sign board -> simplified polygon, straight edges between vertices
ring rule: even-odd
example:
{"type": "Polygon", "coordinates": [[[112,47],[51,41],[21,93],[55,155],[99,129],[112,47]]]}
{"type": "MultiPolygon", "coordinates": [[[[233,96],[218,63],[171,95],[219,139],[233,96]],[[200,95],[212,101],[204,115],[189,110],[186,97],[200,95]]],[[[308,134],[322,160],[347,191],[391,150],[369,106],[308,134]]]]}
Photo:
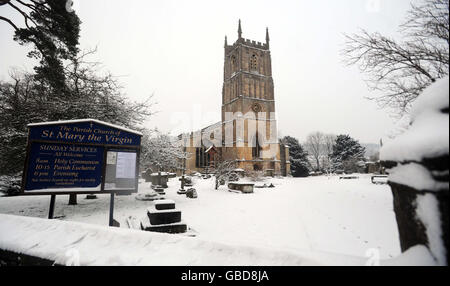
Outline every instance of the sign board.
{"type": "Polygon", "coordinates": [[[23,177],[22,194],[25,195],[89,193],[126,193],[137,192],[140,144],[142,135],[138,132],[104,122],[92,119],[49,122],[28,125],[29,131],[27,154],[23,177]]]}

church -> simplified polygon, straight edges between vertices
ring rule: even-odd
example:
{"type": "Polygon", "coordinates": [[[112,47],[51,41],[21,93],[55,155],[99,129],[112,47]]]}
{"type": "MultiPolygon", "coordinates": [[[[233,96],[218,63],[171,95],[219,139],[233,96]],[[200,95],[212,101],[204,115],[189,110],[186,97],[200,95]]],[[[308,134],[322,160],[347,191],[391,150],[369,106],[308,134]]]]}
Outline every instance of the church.
{"type": "Polygon", "coordinates": [[[236,161],[236,168],[246,171],[260,171],[268,175],[278,175],[285,176],[290,173],[289,152],[288,147],[281,143],[278,137],[275,110],[274,86],[272,74],[269,31],[266,27],[266,39],[265,43],[253,41],[242,37],[241,21],[239,19],[238,30],[238,39],[230,46],[225,35],[224,54],[224,75],[222,95],[222,118],[220,122],[191,133],[183,134],[178,137],[188,157],[183,163],[183,168],[188,172],[203,172],[213,169],[219,161],[236,161]]]}

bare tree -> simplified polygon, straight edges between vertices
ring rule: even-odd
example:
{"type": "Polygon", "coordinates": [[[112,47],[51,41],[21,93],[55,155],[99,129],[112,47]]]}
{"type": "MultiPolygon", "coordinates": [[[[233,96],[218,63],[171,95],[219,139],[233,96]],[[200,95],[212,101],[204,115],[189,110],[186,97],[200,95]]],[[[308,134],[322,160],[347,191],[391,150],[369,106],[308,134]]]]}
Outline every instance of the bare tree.
{"type": "Polygon", "coordinates": [[[235,173],[236,167],[236,161],[234,160],[224,160],[220,157],[217,162],[216,162],[214,171],[215,179],[215,189],[217,190],[222,183],[225,184],[226,181],[230,179],[231,176],[235,176],[237,174],[235,173]]]}
{"type": "Polygon", "coordinates": [[[189,153],[185,151],[185,148],[179,144],[178,139],[167,134],[162,133],[156,129],[154,130],[147,130],[143,130],[144,135],[142,141],[141,164],[145,166],[159,166],[159,168],[165,171],[174,171],[178,169],[182,169],[183,161],[189,158],[189,153]]]}
{"type": "Polygon", "coordinates": [[[309,154],[313,157],[315,163],[314,167],[316,171],[321,169],[320,159],[323,153],[324,141],[325,136],[323,133],[319,132],[316,132],[312,133],[307,136],[305,146],[309,154]]]}
{"type": "Polygon", "coordinates": [[[364,30],[359,34],[345,35],[347,41],[342,53],[346,64],[351,65],[357,64],[362,72],[367,74],[367,83],[370,89],[381,91],[382,95],[368,98],[376,101],[381,108],[391,107],[401,115],[408,112],[410,105],[426,87],[438,79],[448,75],[449,71],[449,0],[427,0],[420,6],[412,5],[404,23],[400,27],[400,31],[403,35],[403,40],[399,42],[378,33],[370,33],[364,30]]]}
{"type": "Polygon", "coordinates": [[[331,158],[331,157],[333,153],[333,146],[335,145],[337,136],[333,134],[326,134],[323,139],[324,143],[322,163],[322,168],[328,173],[332,172],[333,166],[331,158]]]}

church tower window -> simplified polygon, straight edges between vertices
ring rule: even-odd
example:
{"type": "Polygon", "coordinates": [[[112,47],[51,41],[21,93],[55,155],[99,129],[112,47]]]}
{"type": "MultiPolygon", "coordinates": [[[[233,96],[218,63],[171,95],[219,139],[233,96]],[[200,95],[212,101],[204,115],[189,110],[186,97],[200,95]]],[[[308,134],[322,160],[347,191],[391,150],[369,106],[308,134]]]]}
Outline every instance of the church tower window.
{"type": "Polygon", "coordinates": [[[261,157],[261,147],[258,138],[258,134],[256,134],[253,141],[254,144],[252,148],[252,155],[253,159],[257,159],[261,157]]]}
{"type": "Polygon", "coordinates": [[[251,57],[250,64],[250,70],[257,70],[258,66],[258,60],[256,55],[254,53],[251,57]]]}
{"type": "Polygon", "coordinates": [[[236,61],[236,57],[233,55],[231,58],[231,71],[232,73],[236,72],[237,68],[236,61]]]}

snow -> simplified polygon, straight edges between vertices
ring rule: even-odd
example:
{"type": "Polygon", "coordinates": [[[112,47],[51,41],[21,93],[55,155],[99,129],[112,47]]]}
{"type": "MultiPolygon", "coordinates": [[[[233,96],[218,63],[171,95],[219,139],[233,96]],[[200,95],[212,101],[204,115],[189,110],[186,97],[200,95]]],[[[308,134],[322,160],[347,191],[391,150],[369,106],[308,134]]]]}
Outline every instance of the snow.
{"type": "Polygon", "coordinates": [[[382,266],[437,266],[436,260],[434,258],[427,247],[423,245],[417,245],[412,247],[394,259],[383,261],[381,263],[382,266]]]}
{"type": "Polygon", "coordinates": [[[449,77],[447,77],[440,79],[423,91],[423,92],[417,99],[414,103],[411,113],[413,120],[422,113],[428,110],[438,112],[443,109],[449,107],[449,77]]]}
{"type": "Polygon", "coordinates": [[[385,144],[385,145],[381,150],[380,159],[383,161],[395,161],[399,162],[410,161],[420,161],[425,158],[432,158],[444,155],[449,153],[449,115],[447,114],[428,111],[416,118],[416,120],[405,133],[401,135],[394,140],[385,144]]]}
{"type": "Polygon", "coordinates": [[[147,208],[147,212],[151,214],[156,213],[166,213],[179,212],[182,211],[176,208],[174,209],[169,209],[159,210],[154,207],[156,206],[152,206],[152,207],[147,208]]]}
{"type": "Polygon", "coordinates": [[[448,189],[448,182],[441,182],[435,181],[430,172],[426,168],[419,164],[415,163],[408,163],[410,164],[401,165],[393,168],[389,170],[390,173],[389,180],[398,184],[408,186],[417,190],[424,191],[439,191],[443,189],[448,189]]]}
{"type": "MultiPolygon", "coordinates": [[[[168,176],[173,174],[174,173],[162,172],[161,173],[160,172],[161,176],[168,176]]],[[[151,173],[151,176],[159,176],[159,173],[159,172],[154,172],[156,173],[151,173]]]]}
{"type": "Polygon", "coordinates": [[[7,250],[39,257],[53,261],[57,264],[94,265],[157,265],[161,266],[172,265],[293,265],[313,265],[318,264],[313,260],[306,259],[301,256],[280,251],[267,250],[250,247],[232,247],[228,245],[185,237],[125,229],[111,228],[80,223],[15,216],[0,214],[0,248],[7,250]]]}
{"type": "MultiPolygon", "coordinates": [[[[103,258],[93,259],[91,264],[116,263],[112,257],[116,254],[120,263],[131,264],[223,265],[243,263],[247,265],[364,265],[367,260],[366,253],[368,249],[378,249],[382,260],[394,258],[401,253],[391,191],[388,185],[372,185],[369,175],[361,175],[357,180],[341,180],[337,177],[283,178],[267,178],[263,183],[274,183],[275,189],[255,189],[255,193],[246,195],[228,192],[226,185],[214,190],[214,178],[206,179],[194,178],[194,186],[198,193],[198,199],[190,199],[176,193],[181,185],[177,178],[170,179],[165,198],[175,201],[177,209],[182,210],[182,220],[199,235],[185,243],[184,237],[173,235],[163,238],[158,234],[135,231],[134,235],[154,235],[161,245],[155,246],[155,254],[143,249],[137,250],[149,240],[136,238],[129,241],[124,238],[124,244],[135,245],[135,250],[124,249],[118,242],[104,243],[99,250],[103,258]],[[143,260],[129,258],[140,253],[143,260]]],[[[78,206],[67,206],[68,196],[57,196],[54,216],[64,221],[80,222],[102,226],[108,224],[109,195],[100,194],[96,200],[85,200],[83,195],[78,196],[78,206]]],[[[47,218],[50,196],[34,196],[30,197],[0,197],[0,213],[47,218]]],[[[147,208],[154,206],[154,202],[136,200],[137,196],[151,191],[150,184],[141,180],[138,194],[116,197],[114,218],[127,228],[127,219],[131,216],[138,218],[145,216],[147,208]]],[[[76,241],[77,236],[60,236],[59,240],[66,241],[54,245],[69,245],[69,237],[76,241]]],[[[109,234],[98,234],[105,241],[110,239],[109,234]]],[[[4,238],[3,233],[10,233],[0,231],[0,239],[4,238]]],[[[97,246],[98,242],[89,242],[97,246]]],[[[7,229],[14,229],[9,224],[7,229]]]]}
{"type": "Polygon", "coordinates": [[[429,247],[432,254],[436,259],[438,264],[442,266],[446,266],[446,251],[442,237],[441,221],[440,219],[439,204],[437,199],[435,195],[429,194],[419,195],[417,199],[417,206],[416,210],[419,220],[423,223],[425,227],[428,240],[429,247]]]}
{"type": "Polygon", "coordinates": [[[94,122],[101,125],[104,125],[117,129],[142,136],[144,135],[141,132],[134,130],[121,126],[113,124],[95,119],[79,119],[75,120],[65,120],[57,121],[45,122],[33,123],[26,125],[29,127],[47,125],[66,124],[70,124],[88,122],[94,122]]]}
{"type": "Polygon", "coordinates": [[[162,205],[171,204],[175,204],[175,201],[171,200],[164,199],[166,200],[162,200],[156,201],[153,203],[156,205],[162,205]]]}
{"type": "Polygon", "coordinates": [[[418,98],[414,103],[411,115],[412,117],[412,124],[408,130],[394,140],[385,144],[381,150],[380,159],[383,161],[395,161],[399,162],[412,161],[420,161],[425,158],[433,158],[449,154],[449,114],[440,112],[443,109],[449,107],[449,78],[447,77],[438,81],[426,89],[418,98]]]}

